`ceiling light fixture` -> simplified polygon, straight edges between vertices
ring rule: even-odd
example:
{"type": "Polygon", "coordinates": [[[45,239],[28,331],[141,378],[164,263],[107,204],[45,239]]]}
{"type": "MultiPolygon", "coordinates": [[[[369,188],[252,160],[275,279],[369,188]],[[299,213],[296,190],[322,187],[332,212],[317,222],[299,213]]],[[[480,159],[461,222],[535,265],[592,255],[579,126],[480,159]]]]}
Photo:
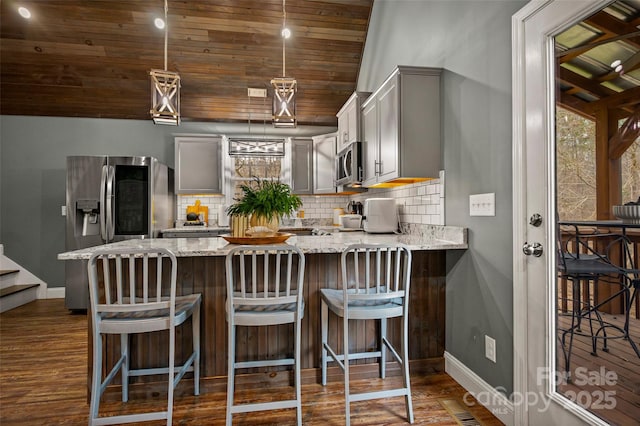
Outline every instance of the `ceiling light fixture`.
{"type": "Polygon", "coordinates": [[[168,22],[167,18],[168,12],[168,7],[167,0],[164,3],[164,29],[165,33],[164,46],[164,70],[153,69],[150,71],[151,83],[151,106],[150,114],[155,124],[180,125],[180,77],[178,73],[167,71],[168,22]]]}
{"type": "Polygon", "coordinates": [[[278,77],[271,80],[271,84],[274,89],[274,94],[272,107],[273,117],[273,123],[274,127],[284,127],[291,128],[296,127],[297,123],[296,114],[296,102],[297,82],[294,78],[286,77],[286,62],[285,47],[286,39],[290,37],[291,32],[286,26],[286,19],[285,0],[283,0],[283,24],[281,33],[283,42],[282,61],[283,66],[282,77],[278,77]]]}
{"type": "Polygon", "coordinates": [[[27,19],[31,18],[31,12],[25,7],[20,7],[18,8],[18,12],[23,18],[27,19]]]}

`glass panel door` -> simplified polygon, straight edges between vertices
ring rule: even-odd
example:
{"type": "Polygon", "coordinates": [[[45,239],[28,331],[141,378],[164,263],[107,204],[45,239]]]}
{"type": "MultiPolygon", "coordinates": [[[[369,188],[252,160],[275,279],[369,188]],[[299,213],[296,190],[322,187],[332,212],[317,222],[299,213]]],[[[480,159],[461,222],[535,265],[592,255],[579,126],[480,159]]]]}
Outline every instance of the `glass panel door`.
{"type": "Polygon", "coordinates": [[[137,165],[115,165],[115,171],[114,194],[114,217],[115,235],[146,235],[149,231],[149,167],[137,165]]]}

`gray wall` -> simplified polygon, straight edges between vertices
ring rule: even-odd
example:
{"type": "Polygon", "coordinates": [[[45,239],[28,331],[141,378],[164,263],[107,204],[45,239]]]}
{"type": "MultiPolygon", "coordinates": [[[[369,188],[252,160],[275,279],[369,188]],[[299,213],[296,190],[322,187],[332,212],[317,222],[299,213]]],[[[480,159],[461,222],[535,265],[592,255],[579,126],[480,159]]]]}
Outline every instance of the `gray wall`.
{"type": "Polygon", "coordinates": [[[358,90],[373,91],[390,74],[396,65],[443,67],[443,163],[445,171],[445,224],[468,227],[469,231],[469,249],[463,252],[450,252],[447,256],[446,350],[494,387],[512,393],[513,371],[512,259],[511,110],[511,17],[527,1],[491,1],[375,0],[358,81],[358,90]],[[496,192],[496,217],[469,217],[469,194],[496,192]],[[495,337],[497,344],[497,364],[484,357],[484,335],[495,337]]]}
{"type": "MultiPolygon", "coordinates": [[[[174,135],[183,133],[196,134],[247,134],[247,124],[183,122],[179,127],[154,125],[151,120],[128,120],[8,116],[0,116],[0,243],[4,245],[4,254],[47,283],[49,287],[64,287],[64,262],[57,260],[57,254],[65,250],[65,221],[61,214],[61,207],[65,202],[66,157],[70,155],[114,155],[153,156],[173,167],[174,161],[174,135]]],[[[285,135],[305,136],[325,133],[336,129],[324,127],[300,127],[296,130],[285,132],[253,125],[252,134],[285,135]]]]}

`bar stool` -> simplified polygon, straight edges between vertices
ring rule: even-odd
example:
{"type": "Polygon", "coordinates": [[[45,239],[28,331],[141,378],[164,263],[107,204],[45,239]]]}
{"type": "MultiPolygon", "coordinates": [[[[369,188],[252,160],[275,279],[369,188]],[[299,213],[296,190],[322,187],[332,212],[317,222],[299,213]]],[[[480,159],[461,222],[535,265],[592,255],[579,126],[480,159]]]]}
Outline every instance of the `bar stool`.
{"type": "Polygon", "coordinates": [[[350,403],[358,401],[399,396],[405,397],[407,419],[411,424],[414,420],[410,386],[408,358],[408,317],[411,262],[412,258],[410,249],[403,244],[385,245],[356,244],[348,247],[342,254],[341,260],[342,278],[342,289],[321,289],[322,367],[322,385],[326,386],[328,355],[335,360],[344,372],[346,426],[350,424],[350,403]],[[403,388],[357,393],[351,393],[349,387],[349,362],[356,359],[379,358],[380,366],[380,377],[385,379],[386,355],[387,348],[402,368],[403,388]],[[350,354],[349,343],[349,320],[373,320],[380,320],[380,333],[377,351],[366,351],[350,354]],[[337,354],[328,342],[328,320],[329,310],[343,319],[343,354],[337,354]],[[387,339],[387,318],[402,317],[402,323],[400,351],[397,351],[387,339]]]}
{"type": "Polygon", "coordinates": [[[175,255],[167,249],[99,249],[91,257],[88,263],[89,284],[93,338],[93,370],[89,425],[115,424],[166,419],[167,425],[172,424],[173,398],[174,389],[186,372],[194,372],[194,394],[199,396],[200,360],[200,314],[201,294],[176,296],[177,263],[175,255]],[[122,376],[122,401],[127,403],[129,377],[166,374],[168,378],[167,410],[105,417],[99,417],[100,397],[120,369],[122,376]],[[161,330],[169,330],[168,367],[131,369],[129,335],[136,333],[148,333],[161,330]],[[184,322],[192,316],[192,352],[183,365],[175,366],[175,328],[184,322]],[[102,367],[103,335],[120,334],[120,357],[102,382],[102,367]],[[98,275],[98,264],[102,265],[103,275],[98,275]],[[162,267],[168,262],[170,266],[167,270],[162,267]],[[152,257],[155,261],[155,266],[149,261],[152,257]]]}
{"type": "Polygon", "coordinates": [[[302,425],[300,378],[300,354],[301,322],[304,311],[303,288],[305,261],[303,253],[296,247],[285,244],[278,245],[239,246],[230,250],[226,257],[227,292],[226,311],[228,326],[228,374],[226,425],[232,425],[232,414],[239,413],[289,408],[296,408],[297,425],[302,425]],[[235,370],[258,367],[288,366],[293,365],[295,393],[294,399],[269,402],[234,404],[235,381],[235,370]],[[236,330],[238,326],[264,326],[284,324],[294,323],[295,340],[293,356],[279,359],[236,361],[236,330]]]}

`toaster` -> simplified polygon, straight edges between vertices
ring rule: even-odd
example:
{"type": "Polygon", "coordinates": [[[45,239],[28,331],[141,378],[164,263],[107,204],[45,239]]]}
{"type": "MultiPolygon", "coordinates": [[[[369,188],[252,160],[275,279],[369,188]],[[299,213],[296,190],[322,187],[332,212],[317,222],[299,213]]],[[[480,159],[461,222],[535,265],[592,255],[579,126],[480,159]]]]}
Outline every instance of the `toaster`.
{"type": "Polygon", "coordinates": [[[398,213],[395,199],[391,198],[370,198],[365,200],[362,220],[364,231],[370,233],[395,233],[398,229],[398,213]]]}

